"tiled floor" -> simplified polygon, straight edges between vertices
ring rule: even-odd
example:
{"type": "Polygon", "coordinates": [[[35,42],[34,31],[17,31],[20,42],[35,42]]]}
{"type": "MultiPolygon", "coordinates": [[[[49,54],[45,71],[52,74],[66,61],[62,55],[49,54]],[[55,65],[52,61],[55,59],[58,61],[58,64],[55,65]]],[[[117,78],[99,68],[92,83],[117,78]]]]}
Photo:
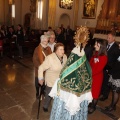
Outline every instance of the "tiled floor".
{"type": "MultiPolygon", "coordinates": [[[[1,59],[0,60],[0,116],[2,119],[3,120],[35,120],[37,119],[38,105],[39,100],[36,100],[35,96],[34,77],[34,68],[32,62],[32,55],[25,55],[23,59],[20,59],[16,57],[13,59],[9,57],[5,56],[1,59]]],[[[118,120],[116,119],[120,118],[120,100],[119,103],[117,105],[117,110],[113,112],[109,113],[105,112],[104,109],[105,106],[109,105],[109,104],[111,100],[111,95],[110,93],[109,99],[104,102],[99,102],[98,105],[97,109],[93,114],[89,115],[88,116],[88,120],[118,120]]],[[[44,113],[42,109],[42,106],[43,102],[42,100],[41,105],[39,119],[42,120],[49,120],[50,112],[52,104],[52,102],[48,113],[44,113]]]]}

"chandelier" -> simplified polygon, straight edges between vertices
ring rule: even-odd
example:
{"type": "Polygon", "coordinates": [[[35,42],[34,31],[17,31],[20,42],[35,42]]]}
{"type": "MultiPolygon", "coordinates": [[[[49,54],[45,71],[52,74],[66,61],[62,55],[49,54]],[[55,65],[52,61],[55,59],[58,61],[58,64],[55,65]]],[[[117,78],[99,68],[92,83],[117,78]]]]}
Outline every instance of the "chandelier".
{"type": "Polygon", "coordinates": [[[73,0],[60,0],[60,7],[66,9],[72,9],[73,4],[73,0]]]}

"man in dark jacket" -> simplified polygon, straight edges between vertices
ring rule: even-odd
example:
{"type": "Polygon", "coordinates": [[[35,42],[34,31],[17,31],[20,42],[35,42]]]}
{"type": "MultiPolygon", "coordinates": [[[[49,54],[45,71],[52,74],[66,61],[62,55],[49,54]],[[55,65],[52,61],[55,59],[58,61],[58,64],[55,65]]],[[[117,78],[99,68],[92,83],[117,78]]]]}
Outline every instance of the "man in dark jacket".
{"type": "Polygon", "coordinates": [[[107,99],[110,91],[110,89],[108,85],[109,75],[108,74],[112,68],[113,65],[116,61],[117,63],[117,60],[119,56],[119,47],[117,43],[115,41],[115,37],[113,33],[109,33],[108,35],[107,42],[108,40],[107,51],[108,61],[106,66],[104,70],[104,78],[102,87],[100,100],[103,101],[107,99]]]}
{"type": "Polygon", "coordinates": [[[19,57],[22,58],[23,58],[23,52],[22,47],[24,39],[23,32],[22,28],[20,24],[18,24],[16,33],[17,39],[17,44],[19,52],[19,57]]]}

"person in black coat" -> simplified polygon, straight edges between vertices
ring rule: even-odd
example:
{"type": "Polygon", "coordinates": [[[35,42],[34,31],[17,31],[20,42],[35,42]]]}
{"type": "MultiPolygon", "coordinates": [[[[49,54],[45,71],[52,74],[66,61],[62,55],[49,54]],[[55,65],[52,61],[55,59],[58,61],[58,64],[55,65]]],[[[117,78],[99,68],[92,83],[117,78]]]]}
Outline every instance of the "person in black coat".
{"type": "Polygon", "coordinates": [[[13,26],[9,26],[7,35],[6,36],[8,40],[7,41],[5,45],[8,49],[9,47],[9,50],[7,51],[9,51],[11,56],[14,58],[14,53],[15,55],[17,41],[16,40],[16,36],[13,26]]]}
{"type": "Polygon", "coordinates": [[[61,28],[61,32],[64,36],[66,30],[65,29],[63,24],[61,24],[60,30],[61,28]]]}
{"type": "MultiPolygon", "coordinates": [[[[110,112],[116,109],[116,104],[118,103],[120,90],[120,61],[117,61],[113,66],[109,74],[110,74],[109,83],[108,84],[112,90],[112,99],[111,104],[107,107],[104,109],[110,112]]],[[[119,56],[120,54],[120,48],[119,50],[119,56]]]]}
{"type": "Polygon", "coordinates": [[[66,45],[67,49],[70,49],[71,45],[72,43],[73,45],[72,41],[73,43],[73,31],[68,24],[66,31],[65,29],[65,33],[66,37],[64,38],[66,38],[65,43],[65,47],[66,45]]]}
{"type": "Polygon", "coordinates": [[[7,37],[9,40],[14,37],[15,33],[13,28],[10,26],[8,29],[7,37]]]}
{"type": "Polygon", "coordinates": [[[16,33],[17,39],[17,45],[19,52],[19,57],[22,58],[23,58],[23,53],[22,46],[24,41],[24,37],[22,27],[20,24],[18,24],[16,33]]]}
{"type": "Polygon", "coordinates": [[[63,33],[62,35],[62,31],[60,27],[58,28],[57,28],[56,41],[60,43],[63,43],[65,46],[65,39],[63,33]]]}
{"type": "Polygon", "coordinates": [[[108,86],[109,74],[108,74],[114,65],[115,61],[116,63],[119,56],[119,47],[117,43],[116,44],[115,39],[114,32],[113,34],[112,32],[108,34],[107,42],[108,40],[107,51],[108,61],[106,67],[105,65],[104,74],[104,78],[102,87],[100,100],[103,101],[107,99],[110,91],[110,87],[108,86]]]}

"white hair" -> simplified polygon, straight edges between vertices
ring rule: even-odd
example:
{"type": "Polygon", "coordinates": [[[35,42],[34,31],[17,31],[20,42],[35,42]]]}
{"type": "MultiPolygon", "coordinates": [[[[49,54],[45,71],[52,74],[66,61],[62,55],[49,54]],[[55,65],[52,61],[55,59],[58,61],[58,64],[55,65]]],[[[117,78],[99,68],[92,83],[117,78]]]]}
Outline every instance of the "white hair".
{"type": "Polygon", "coordinates": [[[54,31],[46,31],[48,32],[44,32],[44,34],[49,36],[50,38],[51,35],[55,35],[54,31]]]}
{"type": "Polygon", "coordinates": [[[42,43],[45,39],[49,39],[49,36],[47,35],[41,35],[40,39],[42,43]]]}

